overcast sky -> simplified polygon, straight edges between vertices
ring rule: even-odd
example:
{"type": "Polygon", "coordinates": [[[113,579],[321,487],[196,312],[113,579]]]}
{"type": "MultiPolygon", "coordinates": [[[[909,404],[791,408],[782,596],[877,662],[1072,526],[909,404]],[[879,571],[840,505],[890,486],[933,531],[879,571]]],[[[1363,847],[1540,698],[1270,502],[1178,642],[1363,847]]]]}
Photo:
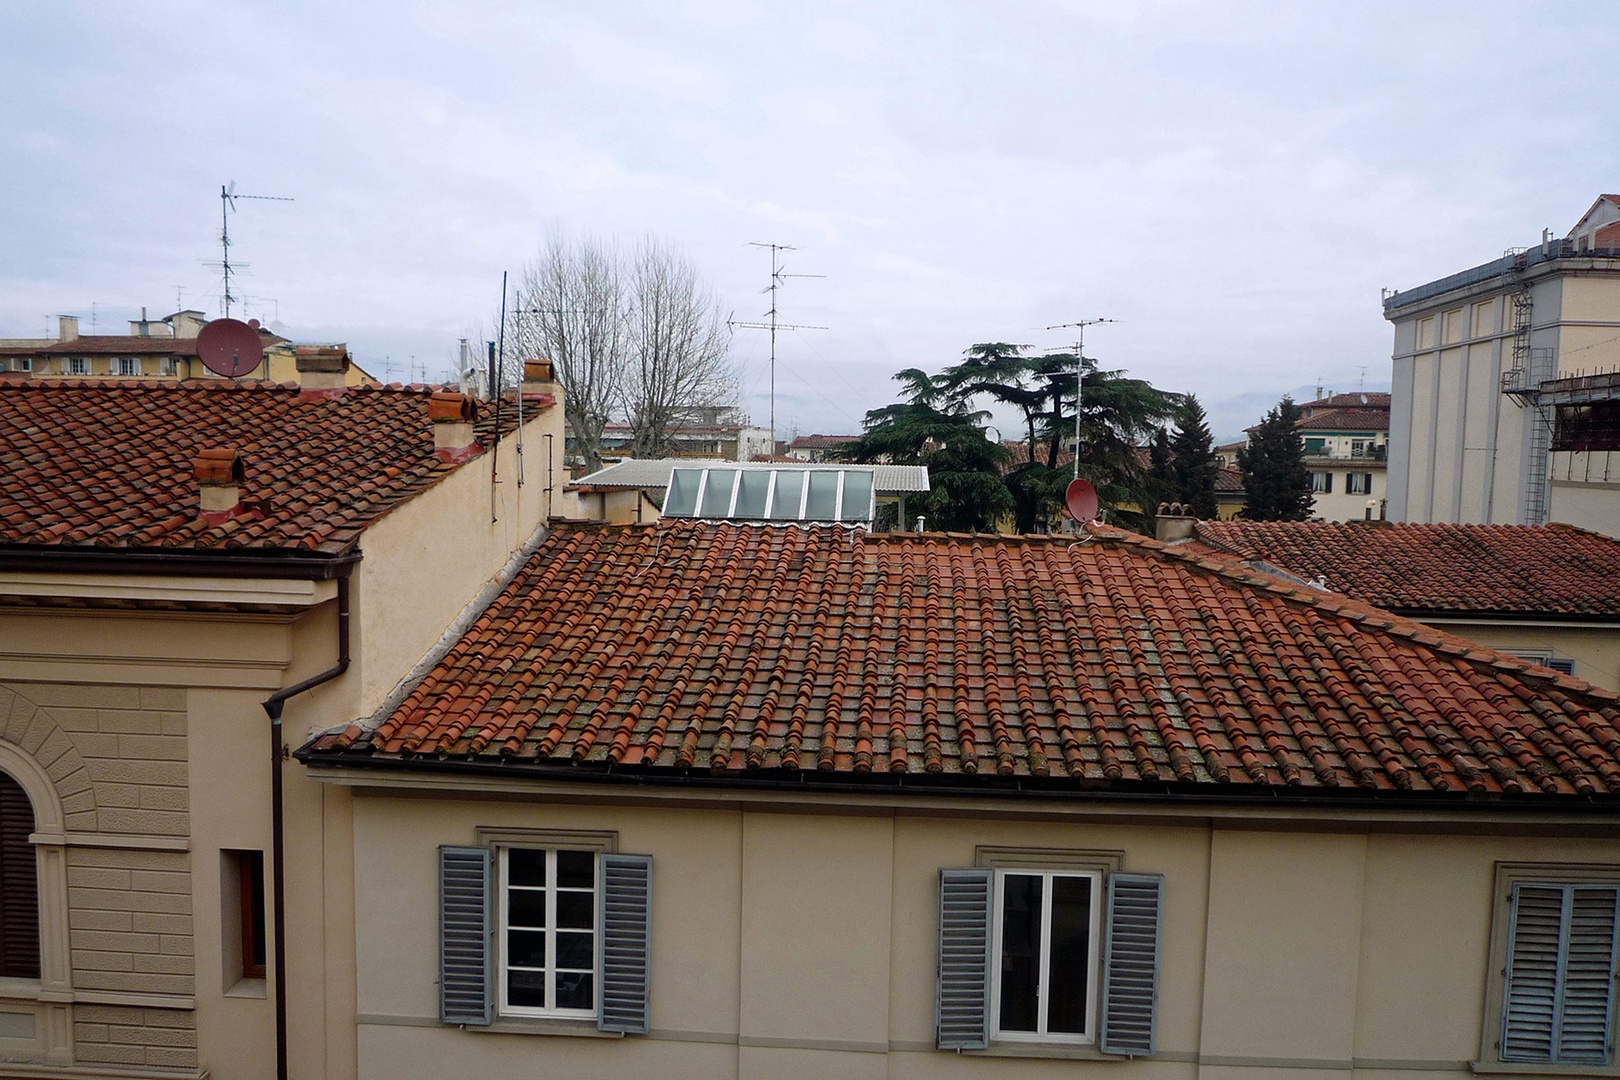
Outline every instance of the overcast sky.
{"type": "MultiPolygon", "coordinates": [[[[63,312],[115,333],[144,306],[156,317],[181,304],[219,314],[219,185],[296,202],[241,202],[230,227],[248,310],[296,340],[344,340],[374,374],[445,376],[459,338],[493,322],[503,270],[518,271],[549,234],[663,237],[690,254],[736,319],[757,320],[765,310],[770,256],[750,242],[794,244],[786,269],[825,277],[790,280],[780,303],[784,320],[830,328],[782,335],[778,353],[778,434],[857,430],[864,411],[893,401],[895,370],[950,364],[972,343],[999,339],[1055,349],[1072,338],[1038,327],[1104,317],[1121,320],[1088,332],[1087,353],[1166,389],[1198,393],[1223,438],[1236,433],[1285,392],[1388,388],[1391,332],[1381,316],[1380,287],[1407,288],[1568,230],[1600,192],[1620,189],[1620,21],[1609,3],[1058,2],[664,0],[656,3],[61,2],[0,4],[0,337],[41,337],[63,312]]],[[[766,335],[739,329],[732,343],[755,421],[768,415],[766,335]]]]}

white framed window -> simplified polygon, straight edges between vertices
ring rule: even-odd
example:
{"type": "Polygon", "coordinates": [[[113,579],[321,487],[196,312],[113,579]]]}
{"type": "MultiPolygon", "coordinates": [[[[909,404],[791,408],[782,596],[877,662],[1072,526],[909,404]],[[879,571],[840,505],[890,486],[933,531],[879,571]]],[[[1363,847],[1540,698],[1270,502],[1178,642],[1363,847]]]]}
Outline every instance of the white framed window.
{"type": "Polygon", "coordinates": [[[1346,493],[1351,494],[1370,494],[1372,489],[1372,473],[1347,473],[1346,480],[1346,493]]]}
{"type": "Polygon", "coordinates": [[[1103,875],[1097,871],[1020,870],[999,869],[995,872],[992,962],[991,1037],[996,1039],[1085,1044],[1095,1043],[1100,927],[1098,903],[1103,875]]]}
{"type": "Polygon", "coordinates": [[[441,1022],[465,1027],[547,1031],[588,1022],[603,1031],[646,1034],[649,1014],[652,859],[647,855],[620,854],[615,834],[566,830],[480,827],[478,845],[439,847],[439,985],[441,1022]]]}
{"type": "Polygon", "coordinates": [[[141,375],[141,366],[139,358],[129,357],[120,357],[117,361],[117,369],[120,376],[128,377],[141,375]]]}
{"type": "Polygon", "coordinates": [[[1311,492],[1316,493],[1332,493],[1333,487],[1333,474],[1329,472],[1311,472],[1311,492]]]}
{"type": "Polygon", "coordinates": [[[172,358],[166,357],[159,360],[159,374],[166,377],[172,377],[177,374],[176,361],[172,358]]]}
{"type": "Polygon", "coordinates": [[[498,1010],[501,1015],[593,1019],[597,1016],[598,859],[594,850],[498,848],[498,1010]]]}
{"type": "Polygon", "coordinates": [[[1123,853],[980,847],[976,867],[940,870],[940,891],[935,1044],[939,1049],[960,1051],[1037,1045],[1075,1057],[1147,1057],[1155,1052],[1164,876],[1123,871],[1123,853]]]}
{"type": "Polygon", "coordinates": [[[91,372],[88,358],[76,357],[70,358],[67,362],[67,373],[73,375],[87,375],[91,372]]]}
{"type": "Polygon", "coordinates": [[[1497,870],[1490,989],[1481,1062],[1488,1070],[1526,1065],[1581,1067],[1584,1075],[1618,1075],[1614,1054],[1616,950],[1620,927],[1620,866],[1539,866],[1498,864],[1497,870]]]}

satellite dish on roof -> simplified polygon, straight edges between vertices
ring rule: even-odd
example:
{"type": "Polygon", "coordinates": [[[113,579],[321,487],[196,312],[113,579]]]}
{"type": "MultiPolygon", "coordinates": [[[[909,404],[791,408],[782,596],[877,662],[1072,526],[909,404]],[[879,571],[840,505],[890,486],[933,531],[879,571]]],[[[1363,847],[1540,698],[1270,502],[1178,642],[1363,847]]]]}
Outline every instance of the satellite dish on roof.
{"type": "Polygon", "coordinates": [[[1065,507],[1069,516],[1082,525],[1097,518],[1099,504],[1096,491],[1091,483],[1083,479],[1076,478],[1067,485],[1065,496],[1065,507]]]}
{"type": "Polygon", "coordinates": [[[197,347],[199,358],[210,371],[227,378],[238,378],[254,370],[263,361],[263,350],[256,327],[235,319],[222,318],[211,321],[202,327],[198,334],[197,347]]]}

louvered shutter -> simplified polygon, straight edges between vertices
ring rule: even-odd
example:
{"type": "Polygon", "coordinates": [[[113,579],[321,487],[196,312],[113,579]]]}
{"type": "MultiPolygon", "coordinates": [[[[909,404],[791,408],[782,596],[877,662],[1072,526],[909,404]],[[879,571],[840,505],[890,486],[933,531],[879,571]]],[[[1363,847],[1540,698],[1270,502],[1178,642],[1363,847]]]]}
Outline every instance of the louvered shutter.
{"type": "Polygon", "coordinates": [[[453,1024],[488,1025],[491,1021],[491,940],[490,851],[486,847],[439,847],[440,895],[440,1021],[453,1024]]]}
{"type": "Polygon", "coordinates": [[[1115,873],[1109,876],[1104,958],[1100,1049],[1105,1053],[1133,1057],[1150,1055],[1155,1051],[1156,1020],[1164,880],[1162,875],[1115,873]]]}
{"type": "Polygon", "coordinates": [[[644,1034],[649,1030],[649,983],[651,856],[606,854],[601,855],[602,873],[600,954],[601,1004],[597,1026],[604,1031],[644,1034]]]}
{"type": "Polygon", "coordinates": [[[28,795],[11,776],[0,772],[0,976],[29,979],[40,978],[37,866],[35,850],[28,838],[34,829],[34,814],[28,795]]]}
{"type": "Polygon", "coordinates": [[[936,996],[936,1046],[941,1049],[980,1049],[988,1046],[988,1014],[990,991],[989,945],[992,898],[992,871],[988,869],[947,869],[940,871],[939,933],[936,996]]]}
{"type": "Polygon", "coordinates": [[[1513,887],[1500,1054],[1503,1061],[1607,1064],[1620,887],[1605,885],[1546,884],[1518,883],[1513,887]]]}

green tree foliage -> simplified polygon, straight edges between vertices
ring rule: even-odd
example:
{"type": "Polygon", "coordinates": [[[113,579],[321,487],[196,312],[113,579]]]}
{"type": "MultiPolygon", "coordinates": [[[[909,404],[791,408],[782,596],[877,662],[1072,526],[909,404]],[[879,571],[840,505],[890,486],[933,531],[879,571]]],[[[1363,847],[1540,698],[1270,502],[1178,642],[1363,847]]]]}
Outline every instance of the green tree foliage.
{"type": "MultiPolygon", "coordinates": [[[[1073,440],[1076,357],[1071,352],[1029,356],[1025,346],[997,342],[977,344],[966,351],[962,361],[931,377],[913,368],[896,376],[907,388],[905,402],[867,413],[867,434],[851,451],[852,459],[928,464],[938,500],[932,494],[933,523],[943,528],[959,528],[946,522],[973,521],[993,527],[1010,514],[1016,531],[1030,532],[1057,516],[1073,467],[1060,462],[1060,448],[1073,440]],[[984,435],[988,413],[975,407],[986,400],[1018,410],[1025,435],[1017,466],[1001,475],[1008,454],[984,435]],[[995,495],[981,470],[996,466],[995,495]],[[957,497],[980,501],[974,508],[953,504],[957,497]],[[977,433],[977,440],[967,437],[967,428],[977,433]]],[[[1115,371],[1102,371],[1089,359],[1085,361],[1079,474],[1093,482],[1112,520],[1140,529],[1144,516],[1120,507],[1156,505],[1135,448],[1171,413],[1173,397],[1115,371]]]]}
{"type": "Polygon", "coordinates": [[[1248,446],[1238,452],[1238,463],[1243,475],[1246,494],[1245,518],[1251,520],[1305,520],[1311,516],[1313,505],[1310,475],[1304,463],[1304,443],[1297,426],[1300,412],[1290,397],[1285,396],[1265,417],[1260,425],[1252,432],[1248,446]]]}
{"type": "Polygon", "coordinates": [[[894,378],[903,384],[905,401],[867,412],[864,435],[844,454],[851,460],[928,466],[931,488],[926,496],[908,503],[908,512],[924,516],[929,529],[965,532],[991,532],[1013,509],[1012,497],[1001,477],[1001,468],[1008,458],[1007,451],[986,436],[987,413],[973,410],[959,397],[951,394],[939,379],[914,368],[899,372],[894,378]]]}
{"type": "Polygon", "coordinates": [[[1160,503],[1177,501],[1173,453],[1169,434],[1164,427],[1156,429],[1149,447],[1149,461],[1146,484],[1151,500],[1142,508],[1151,514],[1156,514],[1156,508],[1160,503]]]}
{"type": "Polygon", "coordinates": [[[1216,481],[1220,473],[1213,447],[1213,440],[1204,410],[1194,395],[1185,395],[1176,411],[1174,436],[1170,440],[1174,501],[1188,505],[1196,517],[1207,521],[1217,517],[1216,481]]]}

